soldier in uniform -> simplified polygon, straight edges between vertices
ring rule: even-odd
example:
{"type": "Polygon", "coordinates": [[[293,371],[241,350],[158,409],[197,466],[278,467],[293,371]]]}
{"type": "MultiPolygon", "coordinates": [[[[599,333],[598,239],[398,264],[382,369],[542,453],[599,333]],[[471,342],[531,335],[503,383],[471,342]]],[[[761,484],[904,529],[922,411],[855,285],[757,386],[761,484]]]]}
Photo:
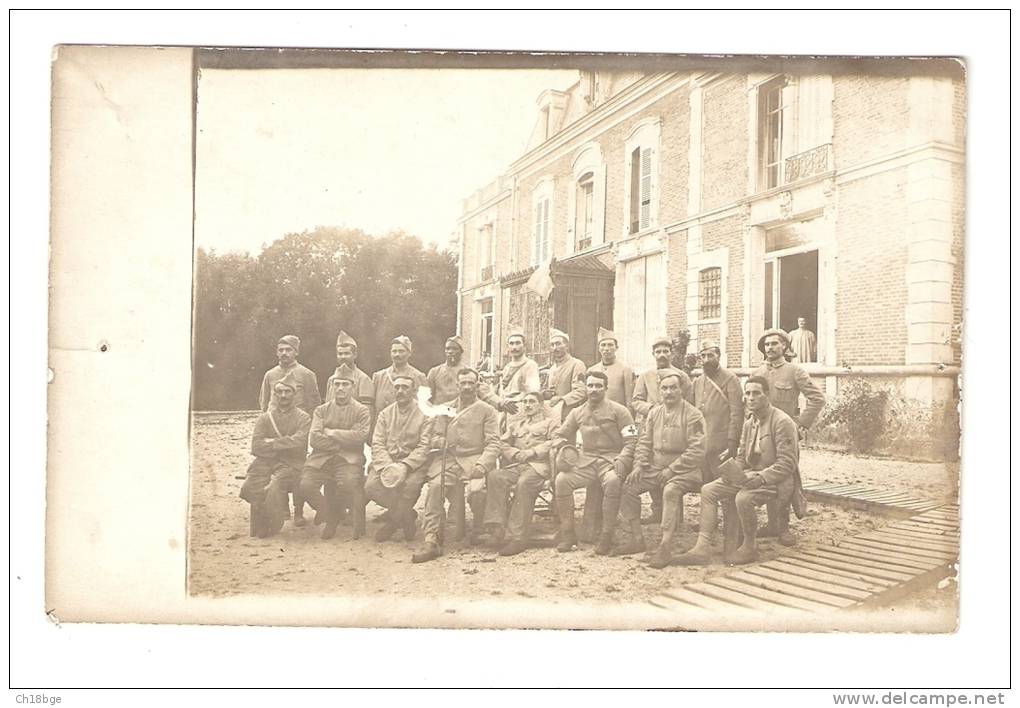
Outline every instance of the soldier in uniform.
{"type": "Polygon", "coordinates": [[[736,457],[744,416],[743,397],[739,381],[735,375],[720,365],[720,347],[715,342],[706,342],[700,352],[703,374],[693,382],[694,404],[704,417],[706,426],[706,452],[703,470],[703,483],[708,483],[718,476],[716,470],[720,457],[724,452],[729,457],[736,457]]]}
{"type": "Polygon", "coordinates": [[[501,370],[495,390],[488,386],[481,388],[479,392],[481,399],[497,410],[504,412],[511,416],[517,415],[520,398],[525,392],[540,390],[540,376],[538,364],[525,354],[525,339],[523,330],[514,327],[507,336],[507,346],[511,359],[501,370]]]}
{"type": "MultiPolygon", "coordinates": [[[[788,361],[790,340],[788,335],[783,329],[769,329],[758,339],[758,349],[765,355],[765,362],[752,375],[763,377],[769,384],[771,404],[788,415],[797,426],[799,437],[803,438],[806,431],[814,423],[826,403],[824,394],[800,365],[788,361]],[[800,394],[806,398],[806,407],[802,412],[799,407],[800,394]]],[[[789,530],[790,506],[792,500],[802,505],[802,494],[799,470],[795,470],[793,486],[789,496],[780,495],[776,500],[768,504],[768,526],[759,533],[759,537],[777,537],[780,544],[787,546],[796,545],[796,539],[789,530]]]]}
{"type": "Polygon", "coordinates": [[[325,522],[321,538],[330,539],[335,536],[342,505],[350,508],[354,515],[353,538],[358,539],[363,535],[365,527],[364,468],[365,463],[364,446],[369,436],[370,418],[369,408],[352,398],[354,382],[352,378],[342,375],[334,383],[334,399],[315,409],[312,420],[310,439],[312,451],[305,463],[301,478],[301,489],[311,506],[317,511],[316,522],[325,522]],[[320,488],[324,488],[325,496],[319,492],[320,488]]]}
{"type": "Polygon", "coordinates": [[[462,493],[466,485],[466,497],[476,524],[483,518],[485,499],[484,482],[487,475],[495,468],[500,452],[500,443],[498,417],[494,408],[478,398],[478,373],[472,369],[463,369],[458,375],[459,396],[450,404],[457,413],[453,418],[437,421],[433,427],[432,448],[440,448],[433,458],[427,474],[428,482],[423,528],[425,544],[422,550],[412,556],[412,562],[418,563],[430,561],[441,556],[440,536],[445,514],[445,500],[440,492],[443,486],[449,498],[462,493]]]}
{"type": "Polygon", "coordinates": [[[338,334],[336,342],[336,351],[337,367],[328,380],[325,401],[334,400],[334,387],[336,378],[344,376],[352,379],[354,383],[352,394],[354,399],[370,408],[370,415],[374,418],[374,413],[371,409],[374,404],[374,387],[371,378],[357,366],[356,362],[358,350],[356,341],[348,334],[342,330],[338,334]]]}
{"type": "Polygon", "coordinates": [[[738,518],[743,539],[739,547],[724,559],[729,564],[744,564],[752,562],[757,558],[757,507],[792,491],[799,455],[799,445],[796,425],[790,417],[769,402],[769,383],[764,377],[752,376],[744,383],[744,400],[751,414],[744,423],[737,457],[733,460],[737,479],[726,474],[702,487],[698,538],[694,547],[676,559],[676,563],[682,565],[706,565],[711,559],[713,538],[717,528],[717,504],[724,503],[724,514],[729,518],[738,518]]]}
{"type": "Polygon", "coordinates": [[[554,435],[559,423],[553,420],[542,401],[542,394],[538,392],[527,392],[522,399],[523,414],[508,422],[506,433],[502,436],[501,467],[489,473],[486,483],[485,523],[494,542],[500,549],[500,556],[516,555],[527,548],[528,535],[537,496],[545,484],[550,481],[551,471],[549,456],[554,435]],[[506,530],[510,540],[505,546],[501,544],[506,530]],[[513,505],[509,505],[510,489],[514,490],[513,505]]]}
{"type": "Polygon", "coordinates": [[[403,528],[405,540],[411,541],[415,537],[417,516],[413,508],[419,497],[425,482],[426,471],[430,456],[432,425],[430,420],[424,416],[415,400],[414,382],[411,377],[398,375],[394,381],[396,401],[381,412],[377,419],[372,440],[372,461],[365,488],[367,497],[387,510],[383,525],[376,533],[375,540],[381,542],[390,539],[398,528],[403,528]],[[383,472],[393,476],[395,484],[383,485],[383,472]]]}
{"type": "MultiPolygon", "coordinates": [[[[671,366],[672,344],[668,337],[663,336],[656,339],[652,345],[652,352],[656,362],[656,369],[643,372],[637,379],[630,405],[636,422],[640,425],[652,408],[661,402],[659,395],[659,384],[663,377],[681,372],[671,366]]],[[[650,491],[652,512],[649,518],[643,519],[643,523],[660,523],[662,519],[662,488],[655,485],[650,491]]]]}
{"type": "MultiPolygon", "coordinates": [[[[260,391],[259,401],[262,412],[267,410],[274,391],[274,384],[289,374],[295,389],[295,405],[310,416],[322,402],[315,373],[302,365],[297,360],[300,348],[300,339],[294,335],[285,335],[279,339],[277,346],[278,365],[265,373],[260,391]]],[[[304,501],[296,489],[294,495],[294,522],[296,526],[304,526],[306,522],[303,513],[304,501]]]]}
{"type": "Polygon", "coordinates": [[[446,340],[444,348],[445,362],[432,368],[428,372],[426,379],[431,392],[431,401],[435,404],[445,403],[452,400],[458,396],[459,392],[457,381],[457,373],[465,365],[462,363],[464,351],[463,341],[459,335],[453,335],[446,340]]]}
{"type": "Polygon", "coordinates": [[[374,411],[378,413],[396,401],[394,383],[396,376],[408,376],[413,380],[415,392],[419,387],[428,385],[425,375],[420,371],[409,364],[409,359],[413,351],[413,344],[407,336],[401,335],[392,339],[390,348],[391,366],[374,373],[372,379],[374,391],[374,411]]]}
{"type": "Polygon", "coordinates": [[[289,517],[286,494],[297,486],[307,449],[309,430],[311,423],[309,415],[295,405],[297,386],[288,375],[274,383],[268,410],[260,415],[255,424],[251,444],[251,452],[256,458],[250,465],[239,496],[251,504],[255,533],[262,539],[279,531],[285,519],[289,517]]]}
{"type": "Polygon", "coordinates": [[[684,372],[662,376],[659,386],[662,403],[653,407],[645,418],[636,446],[634,468],[623,484],[620,516],[629,526],[630,538],[628,543],[614,550],[614,555],[626,555],[645,551],[645,542],[641,531],[640,510],[640,494],[659,488],[664,501],[661,525],[662,540],[651,561],[653,567],[660,568],[668,564],[670,558],[673,535],[679,519],[683,493],[700,491],[701,481],[701,470],[704,454],[704,419],[698,410],[685,399],[684,394],[690,389],[690,380],[684,372]]]}
{"type": "Polygon", "coordinates": [[[589,372],[595,371],[605,373],[608,383],[606,394],[607,399],[629,408],[634,393],[635,377],[632,369],[617,358],[618,340],[614,332],[600,327],[597,344],[600,356],[600,361],[589,368],[589,372]]]}
{"type": "MultiPolygon", "coordinates": [[[[572,410],[555,434],[554,447],[560,450],[561,467],[558,463],[555,484],[555,497],[560,526],[558,552],[569,552],[577,543],[574,527],[573,491],[583,486],[597,485],[603,493],[601,504],[604,525],[595,550],[597,555],[606,555],[612,550],[615,527],[620,506],[621,482],[629,473],[633,460],[636,431],[630,411],[624,406],[607,398],[607,375],[601,371],[589,371],[586,377],[587,403],[572,410]],[[579,431],[582,439],[582,449],[573,462],[563,453],[562,446],[573,446],[579,431]]],[[[586,505],[592,503],[591,497],[586,497],[586,505]]]]}
{"type": "Polygon", "coordinates": [[[550,408],[555,408],[558,404],[563,403],[558,423],[563,421],[570,410],[584,403],[587,397],[584,380],[587,368],[582,361],[571,355],[569,335],[559,330],[553,328],[550,332],[550,348],[551,360],[549,369],[547,386],[542,393],[550,408]]]}

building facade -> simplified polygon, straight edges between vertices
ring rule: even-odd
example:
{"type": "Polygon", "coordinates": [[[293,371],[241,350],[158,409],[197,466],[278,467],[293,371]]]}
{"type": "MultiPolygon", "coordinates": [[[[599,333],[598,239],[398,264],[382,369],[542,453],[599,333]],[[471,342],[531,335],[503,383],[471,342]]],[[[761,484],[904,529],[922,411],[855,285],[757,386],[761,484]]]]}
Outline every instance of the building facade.
{"type": "Polygon", "coordinates": [[[458,227],[460,266],[458,323],[475,362],[489,355],[498,366],[506,355],[502,333],[512,326],[524,327],[532,353],[545,364],[550,325],[569,332],[578,358],[593,363],[598,326],[613,328],[620,337],[620,357],[639,371],[653,366],[650,343],[659,335],[689,330],[692,352],[707,339],[720,343],[724,364],[745,374],[762,362],[756,340],[767,327],[796,328],[800,317],[817,337],[816,361],[804,363],[834,401],[845,378],[864,377],[872,387],[889,392],[888,415],[897,424],[885,432],[881,447],[896,453],[936,458],[955,456],[958,441],[957,386],[961,331],[965,96],[961,69],[955,62],[935,62],[921,76],[878,67],[818,73],[818,66],[786,62],[775,70],[741,74],[698,71],[643,73],[580,72],[578,83],[566,91],[546,91],[538,98],[538,120],[528,150],[502,175],[464,201],[458,227]],[[525,287],[533,270],[549,261],[554,288],[548,301],[525,287]]]}

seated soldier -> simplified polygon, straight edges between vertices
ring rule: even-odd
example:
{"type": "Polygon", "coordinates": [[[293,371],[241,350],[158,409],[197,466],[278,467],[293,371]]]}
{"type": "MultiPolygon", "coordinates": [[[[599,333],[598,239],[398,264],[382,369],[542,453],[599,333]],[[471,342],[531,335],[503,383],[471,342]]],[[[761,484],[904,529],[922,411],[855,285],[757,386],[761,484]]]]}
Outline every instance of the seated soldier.
{"type": "Polygon", "coordinates": [[[271,401],[267,401],[267,410],[258,417],[252,436],[251,451],[255,458],[247,470],[247,474],[239,495],[251,504],[255,534],[262,539],[278,532],[289,515],[286,493],[296,490],[307,449],[311,418],[294,404],[297,387],[290,377],[286,376],[273,384],[271,401]]]}
{"type": "Polygon", "coordinates": [[[424,486],[427,466],[430,457],[431,423],[424,415],[415,401],[414,380],[411,376],[396,375],[393,382],[396,401],[381,412],[376,422],[371,445],[372,461],[365,489],[368,498],[387,510],[385,521],[376,534],[376,541],[383,542],[390,539],[398,528],[403,528],[405,540],[411,541],[415,537],[417,516],[413,508],[424,486]]]}
{"type": "Polygon", "coordinates": [[[525,394],[522,400],[524,414],[507,422],[508,429],[502,438],[501,467],[488,473],[484,522],[496,547],[500,547],[500,555],[508,556],[518,554],[527,548],[528,534],[536,499],[543,487],[550,479],[551,469],[549,457],[553,437],[558,426],[543,402],[542,393],[533,391],[525,394]],[[503,547],[504,529],[509,533],[510,541],[503,547]],[[514,497],[508,513],[510,489],[514,489],[514,497]]]}
{"type": "Polygon", "coordinates": [[[763,377],[753,376],[744,383],[744,401],[751,414],[744,423],[737,457],[721,466],[722,477],[702,486],[698,539],[694,547],[676,559],[678,565],[701,565],[710,563],[713,537],[717,526],[717,504],[723,502],[726,518],[739,520],[739,527],[743,537],[742,544],[724,561],[731,564],[745,564],[756,560],[757,507],[775,499],[778,495],[790,492],[799,460],[797,427],[791,418],[769,402],[769,384],[763,377]]]}
{"type": "Polygon", "coordinates": [[[604,525],[595,550],[595,554],[606,555],[612,550],[614,532],[620,505],[621,480],[626,477],[632,465],[636,432],[630,412],[625,406],[607,399],[608,376],[600,371],[589,371],[586,376],[587,402],[581,406],[572,410],[555,434],[554,447],[573,446],[579,430],[582,438],[582,449],[574,460],[568,461],[566,455],[560,455],[564,465],[558,466],[555,484],[555,502],[560,525],[558,552],[570,552],[577,542],[574,526],[573,490],[598,483],[603,491],[602,509],[604,525]]]}
{"type": "Polygon", "coordinates": [[[679,517],[683,493],[700,491],[702,483],[701,470],[704,454],[704,419],[701,413],[685,399],[692,384],[684,372],[661,376],[658,394],[662,402],[648,410],[636,445],[634,468],[623,484],[620,515],[627,524],[630,534],[629,542],[613,551],[614,555],[625,555],[645,551],[645,544],[641,529],[640,496],[657,488],[662,491],[663,507],[661,524],[662,540],[650,562],[652,567],[661,568],[669,564],[673,536],[679,517]]]}
{"type": "Polygon", "coordinates": [[[310,441],[312,449],[301,474],[301,493],[316,512],[316,523],[325,523],[321,538],[331,540],[335,535],[342,508],[349,507],[354,515],[353,538],[358,539],[364,532],[364,445],[369,435],[370,417],[368,407],[353,399],[354,378],[342,373],[334,382],[334,399],[316,408],[312,419],[310,441]],[[320,488],[324,490],[325,496],[319,492],[320,488]]]}
{"type": "Polygon", "coordinates": [[[441,450],[433,456],[427,475],[428,483],[423,528],[425,547],[419,552],[412,555],[412,562],[418,563],[430,561],[441,556],[441,536],[445,511],[444,495],[452,500],[467,487],[466,496],[476,523],[480,523],[484,510],[484,483],[486,475],[495,468],[500,451],[498,417],[495,408],[478,398],[478,373],[471,369],[462,369],[458,374],[459,397],[448,404],[456,411],[455,417],[441,419],[434,424],[431,448],[441,450]]]}

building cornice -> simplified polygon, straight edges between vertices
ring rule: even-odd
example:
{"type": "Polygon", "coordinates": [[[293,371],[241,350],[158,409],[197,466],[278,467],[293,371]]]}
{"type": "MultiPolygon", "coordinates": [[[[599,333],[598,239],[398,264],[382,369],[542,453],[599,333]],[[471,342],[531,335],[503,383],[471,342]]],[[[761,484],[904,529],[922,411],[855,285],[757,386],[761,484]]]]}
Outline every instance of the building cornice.
{"type": "Polygon", "coordinates": [[[510,197],[512,190],[508,188],[491,197],[469,211],[461,215],[457,220],[457,224],[461,225],[467,221],[490,208],[501,201],[510,197]]]}

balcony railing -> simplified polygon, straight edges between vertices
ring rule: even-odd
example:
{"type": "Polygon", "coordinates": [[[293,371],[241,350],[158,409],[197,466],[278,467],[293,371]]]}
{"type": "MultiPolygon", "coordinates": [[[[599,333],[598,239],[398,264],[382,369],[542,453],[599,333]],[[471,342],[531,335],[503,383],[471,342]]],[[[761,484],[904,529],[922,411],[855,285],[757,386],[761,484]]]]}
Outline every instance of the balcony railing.
{"type": "Polygon", "coordinates": [[[789,157],[785,161],[784,183],[790,183],[829,171],[831,167],[831,144],[823,144],[811,149],[789,157]]]}

